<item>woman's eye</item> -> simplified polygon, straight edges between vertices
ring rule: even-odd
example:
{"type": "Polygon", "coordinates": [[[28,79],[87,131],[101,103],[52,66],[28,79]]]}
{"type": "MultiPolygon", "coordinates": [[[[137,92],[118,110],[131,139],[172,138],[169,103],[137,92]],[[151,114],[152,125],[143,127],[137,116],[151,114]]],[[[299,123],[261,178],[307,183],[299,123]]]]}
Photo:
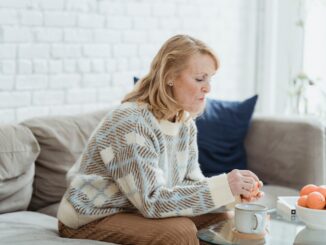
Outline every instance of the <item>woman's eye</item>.
{"type": "Polygon", "coordinates": [[[202,82],[204,80],[202,79],[196,79],[197,82],[202,82]]]}

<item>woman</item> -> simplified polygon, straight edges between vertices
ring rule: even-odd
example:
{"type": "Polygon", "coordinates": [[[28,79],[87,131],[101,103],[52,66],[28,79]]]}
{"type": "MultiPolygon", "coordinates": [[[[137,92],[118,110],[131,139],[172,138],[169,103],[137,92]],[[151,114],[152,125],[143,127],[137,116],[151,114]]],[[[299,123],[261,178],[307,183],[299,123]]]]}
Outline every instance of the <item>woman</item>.
{"type": "Polygon", "coordinates": [[[208,213],[213,210],[235,201],[235,197],[240,196],[249,201],[261,197],[260,193],[252,197],[255,184],[260,182],[254,173],[244,170],[234,170],[227,174],[206,178],[202,174],[197,161],[198,155],[196,139],[196,127],[192,119],[203,111],[205,104],[205,96],[210,90],[210,80],[219,67],[219,62],[212,50],[199,40],[185,35],[177,35],[166,41],[157,54],[151,64],[150,72],[136,84],[134,90],[125,96],[121,105],[109,112],[92,135],[85,150],[80,159],[68,173],[69,186],[61,202],[58,213],[60,235],[66,237],[99,240],[123,244],[199,244],[196,234],[197,230],[221,219],[220,215],[208,213]]]}

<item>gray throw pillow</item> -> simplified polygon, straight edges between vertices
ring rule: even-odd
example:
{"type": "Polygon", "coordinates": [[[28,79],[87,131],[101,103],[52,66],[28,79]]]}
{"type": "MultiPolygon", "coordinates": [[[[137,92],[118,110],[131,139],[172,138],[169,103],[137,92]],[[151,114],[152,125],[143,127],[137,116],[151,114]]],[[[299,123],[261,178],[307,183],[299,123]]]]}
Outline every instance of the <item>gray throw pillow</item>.
{"type": "Polygon", "coordinates": [[[66,189],[66,173],[81,154],[91,134],[98,124],[109,110],[104,110],[72,116],[57,116],[38,118],[34,118],[21,123],[31,130],[40,144],[41,151],[35,165],[35,176],[33,188],[33,194],[29,210],[38,210],[60,201],[66,189]]]}
{"type": "Polygon", "coordinates": [[[32,187],[34,176],[34,163],[40,151],[40,148],[37,141],[29,129],[20,125],[2,125],[0,128],[0,213],[12,212],[22,210],[26,210],[31,199],[32,193],[32,187]]]}

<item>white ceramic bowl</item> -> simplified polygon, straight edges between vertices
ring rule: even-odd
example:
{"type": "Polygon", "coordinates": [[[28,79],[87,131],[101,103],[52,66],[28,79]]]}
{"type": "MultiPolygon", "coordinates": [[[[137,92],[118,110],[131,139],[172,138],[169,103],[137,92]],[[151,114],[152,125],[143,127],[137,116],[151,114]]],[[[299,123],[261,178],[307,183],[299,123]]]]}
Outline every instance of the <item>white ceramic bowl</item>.
{"type": "Polygon", "coordinates": [[[299,206],[296,203],[296,206],[297,214],[300,220],[305,223],[305,224],[308,228],[322,230],[326,230],[326,210],[319,210],[307,208],[299,206]]]}

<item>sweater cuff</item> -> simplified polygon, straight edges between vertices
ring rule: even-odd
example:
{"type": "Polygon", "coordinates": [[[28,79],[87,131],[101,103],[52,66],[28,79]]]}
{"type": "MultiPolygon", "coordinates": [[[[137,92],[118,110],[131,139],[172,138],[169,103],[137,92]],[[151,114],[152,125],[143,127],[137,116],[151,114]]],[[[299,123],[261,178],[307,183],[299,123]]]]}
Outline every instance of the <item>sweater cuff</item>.
{"type": "Polygon", "coordinates": [[[219,174],[221,175],[210,177],[212,178],[207,178],[209,190],[211,194],[214,204],[217,208],[226,205],[235,201],[235,198],[232,193],[229,185],[227,179],[227,175],[225,174],[219,174]]]}

